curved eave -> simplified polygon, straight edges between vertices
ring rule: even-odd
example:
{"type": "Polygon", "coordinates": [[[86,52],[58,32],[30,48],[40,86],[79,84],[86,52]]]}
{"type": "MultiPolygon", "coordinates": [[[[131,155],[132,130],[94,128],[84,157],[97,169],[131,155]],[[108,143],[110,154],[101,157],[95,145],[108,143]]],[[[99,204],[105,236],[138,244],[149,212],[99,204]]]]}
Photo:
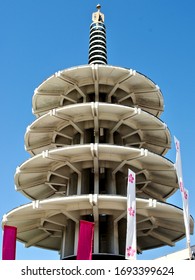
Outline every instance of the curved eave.
{"type": "MultiPolygon", "coordinates": [[[[114,221],[119,222],[121,219],[126,217],[126,198],[119,196],[97,195],[88,195],[76,196],[44,200],[42,201],[35,201],[26,205],[21,206],[9,212],[3,217],[2,226],[7,225],[17,226],[17,239],[22,242],[24,242],[26,247],[35,246],[48,249],[60,250],[60,246],[62,237],[62,233],[66,225],[67,219],[70,219],[77,223],[82,215],[93,214],[94,205],[96,205],[96,219],[100,214],[112,215],[114,221]]],[[[185,237],[185,228],[183,220],[183,212],[181,209],[170,204],[157,202],[154,204],[147,200],[143,199],[136,199],[137,236],[138,247],[140,252],[147,249],[158,247],[166,245],[174,246],[175,242],[185,237]]],[[[190,233],[193,234],[194,221],[190,216],[190,233]]]]}
{"type": "MultiPolygon", "coordinates": [[[[50,175],[53,174],[56,178],[57,183],[59,178],[65,178],[62,180],[69,180],[71,172],[81,173],[82,169],[91,168],[97,170],[102,167],[111,169],[113,174],[117,173],[119,171],[126,175],[128,167],[136,172],[138,179],[141,174],[145,177],[144,182],[137,182],[142,184],[139,189],[138,195],[144,194],[144,197],[152,197],[162,201],[174,193],[178,188],[177,178],[174,166],[172,162],[162,157],[143,149],[138,149],[134,148],[103,144],[87,144],[85,145],[74,145],[56,149],[44,151],[44,152],[31,158],[17,168],[15,176],[15,182],[17,190],[21,191],[26,196],[32,199],[42,199],[57,195],[58,195],[50,180],[50,175]]],[[[80,194],[78,190],[76,194],[80,194]]]]}
{"type": "Polygon", "coordinates": [[[165,155],[171,145],[171,138],[170,133],[166,125],[156,117],[140,109],[120,105],[95,102],[79,104],[65,106],[58,109],[54,109],[36,120],[28,127],[25,136],[25,142],[26,150],[33,155],[40,153],[44,150],[48,149],[52,149],[63,146],[63,139],[69,141],[72,145],[71,141],[76,133],[82,134],[88,127],[96,127],[97,121],[99,127],[107,128],[111,132],[119,131],[122,138],[126,139],[127,146],[135,146],[141,148],[145,148],[157,154],[165,155]],[[55,140],[58,135],[62,138],[62,145],[60,142],[56,143],[55,140]],[[135,134],[137,134],[140,140],[135,140],[135,134]],[[72,128],[72,130],[68,130],[67,127],[72,128]],[[66,128],[65,132],[61,131],[66,128]],[[91,122],[91,126],[90,126],[89,122],[91,122]]]}
{"type": "Polygon", "coordinates": [[[156,116],[159,116],[163,110],[163,101],[162,94],[158,86],[145,76],[131,69],[124,68],[106,65],[91,64],[93,65],[87,65],[75,67],[63,70],[56,73],[47,79],[35,90],[33,98],[33,111],[36,116],[40,116],[46,113],[51,109],[63,106],[65,100],[72,104],[79,103],[81,98],[86,102],[88,94],[94,92],[96,96],[101,92],[107,95],[108,102],[111,102],[111,98],[116,95],[119,104],[124,105],[132,104],[131,106],[139,107],[148,112],[156,116]]]}

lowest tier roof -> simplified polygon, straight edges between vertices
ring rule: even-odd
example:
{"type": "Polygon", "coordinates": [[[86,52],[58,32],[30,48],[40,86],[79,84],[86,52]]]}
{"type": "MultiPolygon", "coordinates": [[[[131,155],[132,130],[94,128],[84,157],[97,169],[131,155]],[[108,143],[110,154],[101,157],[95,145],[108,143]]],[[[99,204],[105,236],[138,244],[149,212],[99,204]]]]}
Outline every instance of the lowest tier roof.
{"type": "MultiPolygon", "coordinates": [[[[17,227],[17,239],[25,243],[25,247],[35,246],[59,251],[61,248],[62,234],[66,226],[68,218],[72,220],[76,223],[79,223],[80,217],[83,215],[87,215],[94,214],[95,221],[98,220],[99,215],[110,215],[113,217],[113,221],[117,222],[126,217],[126,197],[119,196],[97,195],[90,195],[75,196],[50,199],[39,201],[35,201],[17,208],[4,215],[3,221],[3,225],[11,225],[17,227]]],[[[185,228],[183,220],[183,212],[181,209],[170,204],[158,202],[153,203],[149,200],[136,198],[136,202],[137,238],[138,252],[149,249],[167,245],[174,246],[175,242],[185,237],[185,228]]],[[[194,223],[192,218],[190,218],[190,232],[193,233],[193,227],[194,223]]]]}

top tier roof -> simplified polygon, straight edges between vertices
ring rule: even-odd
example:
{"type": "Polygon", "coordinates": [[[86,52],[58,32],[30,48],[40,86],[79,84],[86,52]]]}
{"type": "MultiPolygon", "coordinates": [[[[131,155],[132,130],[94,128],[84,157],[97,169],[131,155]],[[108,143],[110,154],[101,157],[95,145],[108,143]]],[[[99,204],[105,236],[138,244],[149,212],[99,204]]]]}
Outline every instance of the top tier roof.
{"type": "Polygon", "coordinates": [[[71,104],[82,103],[94,101],[100,101],[134,107],[139,107],[143,110],[152,114],[155,116],[159,117],[163,110],[164,106],[162,94],[158,86],[151,80],[142,74],[130,69],[105,65],[95,65],[86,65],[63,70],[56,73],[47,79],[35,89],[33,100],[33,113],[38,117],[48,112],[49,110],[71,104]]]}

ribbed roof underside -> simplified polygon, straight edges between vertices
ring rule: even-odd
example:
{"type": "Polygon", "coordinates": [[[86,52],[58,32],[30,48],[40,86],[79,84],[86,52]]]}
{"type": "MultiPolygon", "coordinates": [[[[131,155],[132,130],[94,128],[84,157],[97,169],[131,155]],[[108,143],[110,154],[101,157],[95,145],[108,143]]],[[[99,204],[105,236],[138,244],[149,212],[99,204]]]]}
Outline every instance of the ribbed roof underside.
{"type": "Polygon", "coordinates": [[[164,123],[152,115],[140,109],[129,107],[121,105],[97,102],[92,102],[90,103],[84,103],[69,105],[52,110],[32,123],[27,129],[25,137],[25,142],[26,150],[30,152],[33,155],[37,154],[45,150],[74,144],[74,140],[79,133],[80,137],[89,129],[99,128],[106,129],[110,135],[116,134],[120,135],[124,145],[133,147],[145,148],[155,153],[163,155],[166,153],[171,146],[171,138],[170,133],[165,123],[164,123]]]}
{"type": "MultiPolygon", "coordinates": [[[[126,208],[126,197],[99,195],[84,195],[82,196],[76,196],[45,200],[40,201],[36,201],[13,210],[4,216],[3,223],[9,225],[16,226],[18,230],[17,237],[20,241],[24,242],[26,247],[36,246],[48,249],[60,250],[62,235],[67,219],[72,219],[75,223],[79,222],[80,216],[88,214],[93,214],[94,205],[97,205],[96,210],[96,215],[99,214],[113,215],[114,220],[125,218],[126,208]]],[[[185,227],[183,221],[183,214],[182,210],[172,205],[163,203],[157,202],[155,206],[150,201],[143,199],[137,199],[137,242],[139,252],[156,247],[160,247],[166,245],[174,246],[175,242],[179,240],[185,236],[185,227]]],[[[191,235],[193,232],[193,220],[191,217],[190,221],[191,235]]]]}
{"type": "Polygon", "coordinates": [[[52,109],[71,104],[82,103],[90,101],[99,101],[103,98],[105,102],[118,104],[133,107],[138,107],[156,116],[159,116],[163,110],[163,100],[161,92],[158,86],[145,76],[131,69],[122,68],[113,66],[92,64],[93,65],[86,65],[63,70],[56,73],[43,82],[35,91],[33,98],[33,111],[35,115],[40,116],[52,109]]]}
{"type": "MultiPolygon", "coordinates": [[[[160,200],[164,200],[176,191],[178,187],[176,172],[172,162],[156,154],[152,153],[147,150],[121,146],[104,144],[87,144],[85,145],[74,145],[46,151],[31,158],[17,168],[15,176],[15,182],[18,190],[31,199],[43,199],[55,196],[66,196],[69,192],[73,194],[69,185],[70,179],[73,173],[80,174],[81,178],[86,176],[82,171],[87,169],[96,170],[93,172],[102,168],[110,170],[114,177],[119,172],[125,180],[129,168],[136,172],[137,181],[137,196],[147,198],[151,197],[160,200]]],[[[77,186],[76,194],[81,194],[81,187],[77,186]]],[[[118,185],[122,185],[126,187],[126,183],[119,181],[118,185]]]]}

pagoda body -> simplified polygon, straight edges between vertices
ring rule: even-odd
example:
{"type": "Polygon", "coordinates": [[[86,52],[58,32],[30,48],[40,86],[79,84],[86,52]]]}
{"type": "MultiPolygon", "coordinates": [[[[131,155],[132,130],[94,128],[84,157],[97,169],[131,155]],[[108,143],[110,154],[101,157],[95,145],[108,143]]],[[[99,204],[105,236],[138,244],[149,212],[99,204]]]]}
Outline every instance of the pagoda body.
{"type": "MultiPolygon", "coordinates": [[[[59,71],[47,79],[35,90],[33,98],[33,112],[37,118],[27,129],[25,136],[25,147],[32,157],[17,168],[15,176],[16,189],[33,201],[31,203],[21,206],[7,213],[3,219],[3,224],[16,226],[18,230],[17,237],[19,241],[24,242],[26,247],[34,246],[59,251],[62,259],[74,259],[77,252],[79,225],[80,219],[95,222],[94,236],[93,259],[124,259],[126,234],[127,175],[129,167],[136,175],[136,194],[137,248],[138,252],[167,245],[174,246],[176,242],[185,237],[185,230],[182,210],[175,206],[165,201],[179,189],[174,164],[164,156],[171,146],[171,136],[166,124],[159,119],[164,107],[162,94],[158,86],[144,75],[131,69],[107,65],[106,38],[106,28],[104,22],[104,16],[100,11],[100,5],[98,11],[92,15],[92,23],[90,27],[89,64],[59,71]]],[[[190,221],[191,233],[193,232],[193,218],[190,221]]]]}

